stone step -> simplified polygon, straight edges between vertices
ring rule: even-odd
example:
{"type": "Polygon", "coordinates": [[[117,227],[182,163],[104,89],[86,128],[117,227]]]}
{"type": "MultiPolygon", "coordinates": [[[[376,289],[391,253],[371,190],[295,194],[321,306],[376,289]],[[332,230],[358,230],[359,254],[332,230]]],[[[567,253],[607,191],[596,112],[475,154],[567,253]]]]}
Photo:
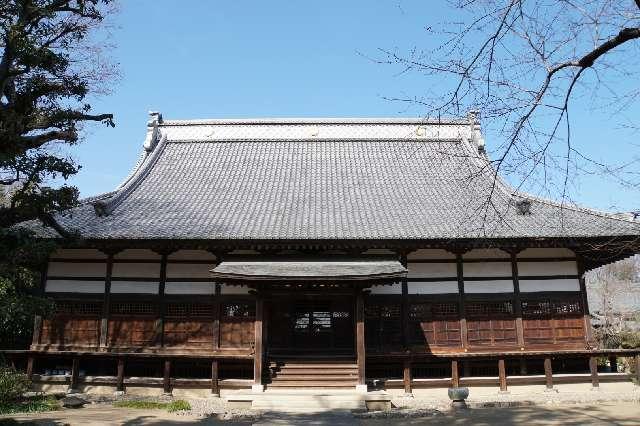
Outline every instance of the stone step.
{"type": "Polygon", "coordinates": [[[270,368],[274,368],[309,369],[319,369],[317,368],[326,369],[357,369],[357,364],[351,363],[302,363],[298,362],[292,363],[275,363],[271,362],[269,366],[270,368]]]}
{"type": "Polygon", "coordinates": [[[280,394],[270,394],[266,393],[257,397],[253,400],[252,409],[291,412],[327,411],[332,410],[348,410],[363,409],[365,406],[365,401],[363,396],[355,394],[333,395],[302,395],[280,394]]]}
{"type": "Polygon", "coordinates": [[[276,380],[266,386],[271,387],[293,387],[316,388],[332,388],[336,387],[341,388],[353,388],[356,384],[358,380],[348,380],[340,381],[330,380],[326,381],[316,380],[312,381],[308,380],[276,380]]]}
{"type": "Polygon", "coordinates": [[[278,374],[272,376],[272,381],[278,380],[279,381],[287,381],[294,380],[305,381],[305,380],[313,382],[320,381],[353,381],[357,379],[357,375],[334,375],[312,374],[297,374],[299,375],[294,374],[284,375],[278,374]]]}
{"type": "Polygon", "coordinates": [[[294,374],[298,375],[302,374],[317,375],[330,375],[353,374],[358,374],[358,368],[345,368],[341,369],[329,368],[325,369],[309,368],[305,369],[299,368],[281,368],[279,369],[271,369],[271,372],[275,374],[294,374]]]}

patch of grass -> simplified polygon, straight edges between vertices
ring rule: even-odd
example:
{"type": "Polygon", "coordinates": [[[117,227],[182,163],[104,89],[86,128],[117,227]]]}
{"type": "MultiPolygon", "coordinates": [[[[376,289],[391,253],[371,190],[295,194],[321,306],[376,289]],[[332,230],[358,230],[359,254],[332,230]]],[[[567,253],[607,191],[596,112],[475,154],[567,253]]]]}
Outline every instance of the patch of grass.
{"type": "Polygon", "coordinates": [[[167,408],[168,412],[173,412],[190,410],[191,408],[190,404],[186,401],[182,400],[177,400],[170,403],[167,408]]]}
{"type": "Polygon", "coordinates": [[[191,408],[190,404],[186,401],[182,400],[178,400],[166,403],[161,402],[135,400],[133,401],[118,401],[113,403],[114,407],[122,408],[143,409],[165,409],[170,412],[174,412],[184,410],[190,410],[191,408]]]}
{"type": "Polygon", "coordinates": [[[52,411],[60,409],[60,405],[54,396],[48,395],[50,396],[37,396],[25,398],[10,402],[5,402],[0,405],[0,414],[7,414],[28,413],[52,411]]]}

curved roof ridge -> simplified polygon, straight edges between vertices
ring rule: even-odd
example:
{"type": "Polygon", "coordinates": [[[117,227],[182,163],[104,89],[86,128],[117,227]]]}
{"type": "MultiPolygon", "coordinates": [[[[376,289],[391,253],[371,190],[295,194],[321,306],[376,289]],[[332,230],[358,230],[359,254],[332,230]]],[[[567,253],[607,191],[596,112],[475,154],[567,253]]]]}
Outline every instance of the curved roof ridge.
{"type": "Polygon", "coordinates": [[[596,216],[620,221],[640,225],[639,221],[632,219],[628,219],[620,216],[621,213],[623,214],[627,212],[621,212],[616,213],[582,206],[575,204],[566,204],[558,201],[527,193],[515,191],[511,194],[514,197],[530,199],[538,202],[562,209],[566,209],[596,216]]]}
{"type": "Polygon", "coordinates": [[[159,136],[159,140],[150,153],[146,154],[145,157],[130,174],[130,176],[116,190],[112,192],[113,196],[105,201],[99,200],[93,202],[94,208],[98,216],[104,216],[108,215],[116,209],[118,205],[122,203],[126,197],[132,193],[151,170],[157,161],[165,147],[167,142],[167,136],[157,133],[154,135],[159,136]]]}
{"type": "Polygon", "coordinates": [[[334,124],[411,124],[435,125],[439,124],[444,125],[463,125],[471,123],[468,118],[430,118],[432,117],[419,118],[403,117],[405,118],[379,117],[368,117],[364,118],[352,117],[288,117],[278,118],[267,117],[263,118],[229,118],[205,119],[164,120],[158,124],[162,126],[214,125],[251,124],[274,125],[309,124],[320,125],[325,124],[329,125],[334,124]]]}

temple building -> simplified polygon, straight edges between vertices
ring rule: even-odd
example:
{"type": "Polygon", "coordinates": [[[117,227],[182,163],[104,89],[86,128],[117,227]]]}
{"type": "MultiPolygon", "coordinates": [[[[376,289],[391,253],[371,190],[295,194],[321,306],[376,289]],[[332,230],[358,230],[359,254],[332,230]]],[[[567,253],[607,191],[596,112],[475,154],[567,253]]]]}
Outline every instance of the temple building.
{"type": "MultiPolygon", "coordinates": [[[[44,390],[60,386],[138,392],[218,392],[233,389],[305,388],[398,389],[403,391],[464,385],[506,390],[508,385],[533,384],[550,387],[570,381],[592,383],[629,379],[624,373],[598,371],[595,357],[625,355],[597,347],[593,339],[583,273],[639,252],[640,222],[628,217],[572,206],[517,192],[493,172],[476,115],[450,120],[390,119],[266,119],[166,120],[153,112],[139,160],[129,175],[114,191],[86,199],[79,206],[56,216],[58,226],[80,237],[52,254],[43,278],[42,292],[56,301],[56,312],[48,318],[36,318],[32,347],[24,353],[28,372],[44,390]]],[[[32,225],[45,238],[60,239],[55,230],[32,225]]]]}

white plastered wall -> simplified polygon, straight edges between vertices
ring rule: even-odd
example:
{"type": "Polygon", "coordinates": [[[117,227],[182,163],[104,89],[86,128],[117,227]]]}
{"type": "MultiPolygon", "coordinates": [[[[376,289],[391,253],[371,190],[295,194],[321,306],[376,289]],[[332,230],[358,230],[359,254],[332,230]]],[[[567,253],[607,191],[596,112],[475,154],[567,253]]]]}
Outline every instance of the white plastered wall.
{"type": "Polygon", "coordinates": [[[215,283],[193,282],[165,282],[165,294],[177,294],[175,295],[184,294],[186,295],[191,294],[201,294],[210,295],[215,294],[215,283]]]}
{"type": "Polygon", "coordinates": [[[226,285],[222,284],[224,285],[221,285],[221,294],[224,295],[245,295],[249,294],[249,288],[244,286],[240,286],[226,285]]]}
{"type": "Polygon", "coordinates": [[[394,294],[402,294],[402,288],[401,284],[397,283],[392,285],[380,285],[372,286],[371,290],[371,294],[375,295],[394,294]]]}
{"type": "Polygon", "coordinates": [[[520,291],[524,293],[531,292],[568,291],[580,291],[580,284],[578,278],[538,279],[534,277],[551,276],[578,276],[578,271],[577,262],[574,260],[566,260],[558,261],[550,260],[549,262],[543,261],[529,262],[525,259],[532,258],[536,258],[540,259],[549,258],[575,258],[575,254],[571,250],[563,248],[532,248],[521,251],[518,255],[518,268],[520,291]]]}

